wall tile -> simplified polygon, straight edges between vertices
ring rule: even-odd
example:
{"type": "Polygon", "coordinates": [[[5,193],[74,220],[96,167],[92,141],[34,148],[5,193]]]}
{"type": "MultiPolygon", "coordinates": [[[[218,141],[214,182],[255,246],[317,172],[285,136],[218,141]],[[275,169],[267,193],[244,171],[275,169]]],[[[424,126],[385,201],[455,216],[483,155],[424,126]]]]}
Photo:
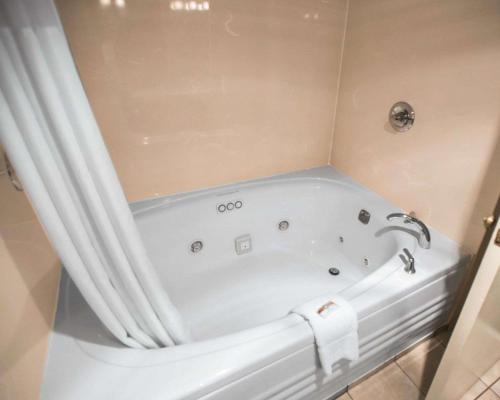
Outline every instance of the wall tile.
{"type": "Polygon", "coordinates": [[[351,0],[350,6],[332,151],[332,164],[406,210],[413,210],[426,222],[474,251],[484,231],[481,218],[492,211],[500,190],[497,172],[500,168],[500,40],[500,3],[495,0],[390,0],[379,2],[367,0],[351,0]],[[416,112],[415,126],[406,134],[394,134],[388,124],[388,113],[392,104],[402,99],[413,105],[416,112]]]}
{"type": "Polygon", "coordinates": [[[59,262],[51,247],[24,194],[13,189],[6,175],[1,175],[0,180],[0,326],[0,399],[25,400],[39,399],[39,391],[42,380],[49,335],[53,325],[59,278],[59,262]]]}
{"type": "Polygon", "coordinates": [[[198,1],[203,11],[174,9],[189,3],[160,0],[123,0],[120,8],[113,2],[62,0],[56,2],[85,88],[127,195],[133,200],[328,164],[332,129],[332,115],[335,105],[347,0],[285,0],[271,1],[218,0],[198,1]]]}

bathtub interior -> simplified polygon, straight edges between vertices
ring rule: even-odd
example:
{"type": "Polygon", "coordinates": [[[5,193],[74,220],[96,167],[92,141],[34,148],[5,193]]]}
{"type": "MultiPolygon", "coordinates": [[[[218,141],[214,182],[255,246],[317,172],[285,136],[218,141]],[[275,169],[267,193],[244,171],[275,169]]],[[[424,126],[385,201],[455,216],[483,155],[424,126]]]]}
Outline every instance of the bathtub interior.
{"type": "Polygon", "coordinates": [[[124,399],[148,398],[185,399],[284,398],[293,386],[294,398],[325,399],[441,326],[445,322],[466,261],[454,242],[433,229],[431,250],[418,249],[413,231],[402,225],[389,226],[384,216],[399,210],[385,200],[363,188],[330,166],[225,187],[137,202],[131,205],[141,233],[162,282],[194,332],[194,343],[148,351],[126,348],[107,331],[63,270],[55,325],[51,340],[41,399],[105,399],[117,396],[124,399]],[[359,316],[360,360],[348,366],[341,364],[328,379],[319,371],[311,329],[299,315],[287,315],[294,306],[324,293],[339,292],[353,304],[359,316]],[[234,252],[234,237],[249,233],[253,240],[253,251],[241,256],[234,252]],[[416,256],[417,274],[406,274],[399,256],[405,246],[416,256]],[[215,205],[240,199],[244,204],[237,212],[219,214],[215,205]],[[370,223],[365,225],[357,221],[360,208],[371,213],[370,223]],[[203,240],[203,250],[195,255],[188,250],[193,240],[203,240]],[[276,223],[285,219],[291,223],[287,231],[279,231],[276,223]],[[342,272],[336,278],[326,272],[333,265],[342,272]]]}
{"type": "Polygon", "coordinates": [[[191,195],[134,213],[139,229],[162,283],[189,326],[195,340],[202,340],[233,333],[267,323],[287,315],[293,307],[323,294],[340,292],[362,281],[392,259],[396,259],[402,247],[414,247],[414,238],[396,229],[390,229],[384,217],[389,210],[386,203],[380,204],[355,188],[348,185],[320,179],[307,178],[255,185],[243,185],[236,189],[223,189],[197,195],[191,195]],[[235,239],[246,235],[250,236],[252,250],[244,254],[236,254],[235,239]],[[358,214],[363,208],[371,213],[370,223],[365,225],[358,220],[358,214]],[[217,211],[218,206],[238,203],[243,206],[222,212],[217,211]],[[197,241],[203,242],[203,249],[195,254],[191,250],[191,244],[197,241]],[[279,230],[279,221],[288,221],[288,230],[279,230]],[[341,273],[335,276],[328,273],[331,267],[337,268],[341,273]]]}

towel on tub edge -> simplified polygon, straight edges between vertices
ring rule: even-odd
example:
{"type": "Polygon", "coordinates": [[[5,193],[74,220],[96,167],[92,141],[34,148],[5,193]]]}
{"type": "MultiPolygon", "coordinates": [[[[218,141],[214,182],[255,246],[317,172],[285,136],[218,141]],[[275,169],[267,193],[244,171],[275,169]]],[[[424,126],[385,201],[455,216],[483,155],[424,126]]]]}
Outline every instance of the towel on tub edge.
{"type": "Polygon", "coordinates": [[[345,359],[353,361],[359,358],[358,320],[356,312],[347,300],[337,296],[324,296],[308,302],[293,309],[291,313],[295,313],[306,319],[312,329],[322,369],[328,375],[332,374],[332,366],[341,359],[345,359]]]}

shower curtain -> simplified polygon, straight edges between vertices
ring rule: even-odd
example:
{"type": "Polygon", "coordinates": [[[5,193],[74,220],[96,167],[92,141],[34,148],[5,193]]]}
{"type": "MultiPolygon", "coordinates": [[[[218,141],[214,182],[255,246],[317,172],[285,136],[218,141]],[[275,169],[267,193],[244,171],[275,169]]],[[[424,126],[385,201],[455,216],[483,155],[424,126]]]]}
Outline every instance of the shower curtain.
{"type": "Polygon", "coordinates": [[[0,0],[0,141],[8,155],[39,219],[64,266],[90,306],[113,335],[127,346],[138,348],[155,348],[189,342],[189,334],[179,314],[161,285],[146,252],[75,68],[64,33],[52,0],[0,0]]]}

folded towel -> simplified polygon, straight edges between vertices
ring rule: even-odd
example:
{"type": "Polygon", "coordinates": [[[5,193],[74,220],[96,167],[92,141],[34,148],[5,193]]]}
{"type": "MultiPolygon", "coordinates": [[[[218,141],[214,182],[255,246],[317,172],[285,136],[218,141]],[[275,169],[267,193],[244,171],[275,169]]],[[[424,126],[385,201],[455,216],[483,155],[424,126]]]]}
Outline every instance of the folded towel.
{"type": "Polygon", "coordinates": [[[312,329],[315,339],[316,346],[322,368],[327,375],[332,374],[332,366],[341,359],[345,359],[353,361],[359,359],[358,320],[356,312],[348,301],[338,296],[324,296],[319,298],[315,299],[293,309],[292,312],[301,316],[307,320],[312,329]]]}

